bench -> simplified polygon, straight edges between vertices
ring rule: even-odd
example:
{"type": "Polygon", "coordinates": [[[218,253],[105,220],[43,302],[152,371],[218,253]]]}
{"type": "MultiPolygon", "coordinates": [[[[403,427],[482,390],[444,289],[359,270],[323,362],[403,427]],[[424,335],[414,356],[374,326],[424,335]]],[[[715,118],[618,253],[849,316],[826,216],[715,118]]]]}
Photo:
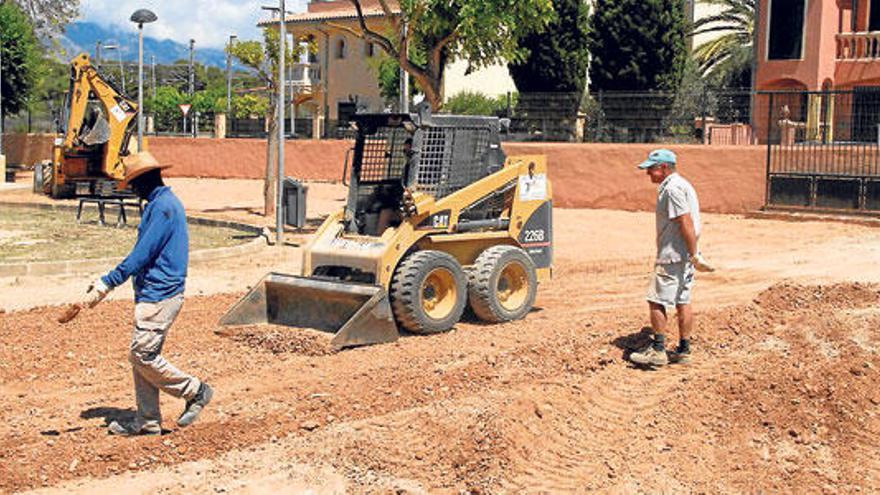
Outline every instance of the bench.
{"type": "Polygon", "coordinates": [[[81,223],[81,219],[83,208],[86,204],[96,204],[98,211],[98,225],[105,226],[105,207],[109,206],[118,208],[117,214],[116,227],[120,227],[127,224],[126,207],[132,207],[136,208],[141,216],[143,212],[143,204],[141,200],[134,198],[115,198],[93,197],[81,197],[79,201],[77,209],[76,218],[77,223],[81,223]]]}

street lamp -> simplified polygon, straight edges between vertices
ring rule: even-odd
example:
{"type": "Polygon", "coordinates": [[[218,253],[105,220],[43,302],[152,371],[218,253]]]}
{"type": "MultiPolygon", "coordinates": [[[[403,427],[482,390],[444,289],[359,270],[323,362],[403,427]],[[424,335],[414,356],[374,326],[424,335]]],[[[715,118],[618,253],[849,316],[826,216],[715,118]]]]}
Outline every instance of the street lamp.
{"type": "Polygon", "coordinates": [[[138,25],[138,120],[138,133],[137,135],[138,151],[143,150],[143,128],[144,124],[143,119],[143,24],[155,22],[158,18],[152,11],[145,9],[139,9],[131,15],[130,20],[138,25]]]}
{"type": "Polygon", "coordinates": [[[125,76],[123,64],[121,54],[121,48],[119,44],[106,44],[102,46],[106,50],[116,50],[121,79],[122,93],[126,94],[125,76]]]}
{"type": "Polygon", "coordinates": [[[227,75],[227,86],[226,109],[227,119],[231,119],[231,87],[232,83],[231,60],[232,55],[231,50],[234,40],[238,37],[234,34],[229,36],[227,51],[226,69],[227,75]]]}

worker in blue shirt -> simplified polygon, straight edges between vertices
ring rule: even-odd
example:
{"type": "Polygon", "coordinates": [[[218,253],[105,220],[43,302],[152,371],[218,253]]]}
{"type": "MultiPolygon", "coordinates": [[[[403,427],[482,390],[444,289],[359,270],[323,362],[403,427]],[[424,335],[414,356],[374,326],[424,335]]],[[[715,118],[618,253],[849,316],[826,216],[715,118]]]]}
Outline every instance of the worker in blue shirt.
{"type": "Polygon", "coordinates": [[[188,259],[188,233],[185,212],[182,204],[162,180],[161,171],[171,165],[162,165],[147,151],[124,157],[125,175],[121,188],[128,184],[138,197],[147,201],[139,224],[136,244],[128,256],[117,266],[90,286],[86,295],[86,304],[93,308],[113,289],[132,277],[135,296],[134,327],[129,356],[132,365],[137,405],[137,414],[133,422],[113,421],[109,427],[109,433],[120,435],[161,435],[161,415],[159,405],[159,390],[186,400],[186,406],[177,423],[181,427],[187,426],[195,421],[201,411],[211,400],[213,392],[209,385],[177,369],[160,354],[167,334],[182,306],[188,259]]]}

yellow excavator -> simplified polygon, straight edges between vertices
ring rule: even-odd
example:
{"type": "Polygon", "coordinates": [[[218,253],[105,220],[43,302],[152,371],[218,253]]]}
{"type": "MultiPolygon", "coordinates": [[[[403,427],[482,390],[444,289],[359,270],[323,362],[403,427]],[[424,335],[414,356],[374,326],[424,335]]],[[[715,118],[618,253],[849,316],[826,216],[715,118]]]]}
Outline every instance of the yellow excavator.
{"type": "Polygon", "coordinates": [[[91,64],[87,54],[81,53],[71,61],[69,88],[64,106],[66,117],[62,119],[64,126],[54,143],[51,163],[46,164],[42,171],[44,192],[54,198],[85,196],[113,197],[122,193],[116,188],[125,175],[121,159],[128,154],[132,135],[136,125],[137,104],[124,95],[91,64]]]}
{"type": "Polygon", "coordinates": [[[477,318],[493,323],[524,318],[533,307],[538,283],[550,278],[552,266],[552,194],[544,155],[505,157],[500,145],[498,119],[490,117],[433,115],[424,110],[416,114],[356,114],[352,120],[356,142],[346,160],[343,182],[349,177],[347,205],[327,218],[304,248],[301,276],[269,273],[221,318],[220,325],[272,324],[334,332],[331,342],[334,349],[394,341],[402,330],[420,335],[448,331],[458,322],[468,304],[477,318]]]}

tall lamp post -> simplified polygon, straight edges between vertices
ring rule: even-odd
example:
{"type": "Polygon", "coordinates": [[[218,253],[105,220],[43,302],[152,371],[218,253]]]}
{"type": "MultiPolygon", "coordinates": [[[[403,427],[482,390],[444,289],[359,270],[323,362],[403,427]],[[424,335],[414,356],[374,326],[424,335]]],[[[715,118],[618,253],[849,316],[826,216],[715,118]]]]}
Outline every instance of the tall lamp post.
{"type": "Polygon", "coordinates": [[[144,125],[143,110],[143,24],[155,22],[158,18],[152,11],[145,9],[139,9],[131,15],[130,20],[138,25],[138,120],[138,132],[137,137],[138,151],[143,150],[143,129],[144,125]]]}
{"type": "Polygon", "coordinates": [[[231,50],[234,40],[238,37],[234,34],[229,36],[227,51],[226,69],[227,81],[226,112],[227,118],[231,120],[231,96],[232,74],[231,68],[232,64],[232,57],[231,50]]]}

